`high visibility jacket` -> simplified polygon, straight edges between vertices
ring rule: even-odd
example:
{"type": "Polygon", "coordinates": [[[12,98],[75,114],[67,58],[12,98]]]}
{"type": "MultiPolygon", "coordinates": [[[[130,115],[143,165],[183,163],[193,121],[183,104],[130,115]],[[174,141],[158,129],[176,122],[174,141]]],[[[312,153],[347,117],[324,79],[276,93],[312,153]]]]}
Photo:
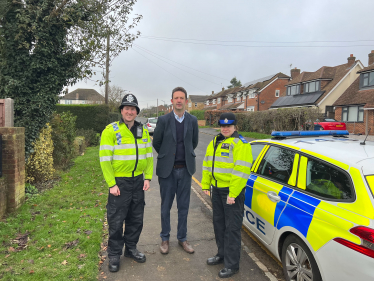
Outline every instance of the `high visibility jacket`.
{"type": "Polygon", "coordinates": [[[134,177],[144,173],[144,179],[152,180],[153,172],[153,159],[152,146],[148,130],[144,125],[143,130],[142,139],[135,139],[134,135],[127,127],[125,123],[117,121],[108,125],[102,132],[100,147],[100,164],[106,181],[109,187],[116,185],[115,177],[134,177]]]}
{"type": "Polygon", "coordinates": [[[251,147],[249,143],[240,135],[236,131],[231,137],[223,139],[223,141],[217,145],[217,138],[225,138],[220,134],[213,139],[208,146],[207,149],[203,164],[203,168],[202,189],[209,190],[211,185],[221,188],[229,188],[229,197],[236,198],[245,186],[250,175],[251,166],[253,161],[251,147]]]}

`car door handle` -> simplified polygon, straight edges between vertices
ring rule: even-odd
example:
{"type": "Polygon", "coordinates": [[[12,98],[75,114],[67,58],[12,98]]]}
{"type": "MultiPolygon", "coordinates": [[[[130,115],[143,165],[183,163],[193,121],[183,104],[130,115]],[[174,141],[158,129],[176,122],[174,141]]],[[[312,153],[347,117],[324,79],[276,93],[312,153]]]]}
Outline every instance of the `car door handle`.
{"type": "Polygon", "coordinates": [[[267,192],[267,196],[271,201],[276,203],[280,201],[281,201],[281,197],[276,194],[276,193],[272,191],[268,191],[270,192],[267,192]]]}

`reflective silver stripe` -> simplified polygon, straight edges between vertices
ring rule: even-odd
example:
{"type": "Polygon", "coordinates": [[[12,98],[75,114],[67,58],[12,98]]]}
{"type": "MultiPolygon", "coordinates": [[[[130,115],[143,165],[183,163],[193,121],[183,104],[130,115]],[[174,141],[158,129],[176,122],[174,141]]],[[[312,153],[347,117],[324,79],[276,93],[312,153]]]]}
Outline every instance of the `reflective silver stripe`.
{"type": "Polygon", "coordinates": [[[153,153],[147,153],[146,156],[148,158],[153,158],[153,153]]]}
{"type": "Polygon", "coordinates": [[[138,148],[144,148],[151,147],[151,143],[141,143],[143,144],[138,144],[138,148]]]}
{"type": "Polygon", "coordinates": [[[100,162],[108,161],[112,161],[113,157],[111,156],[103,156],[101,157],[100,158],[100,162]]]}
{"type": "Polygon", "coordinates": [[[227,158],[228,157],[223,157],[217,156],[215,157],[216,161],[214,162],[220,162],[229,163],[233,163],[233,156],[231,155],[227,158]]]}
{"type": "Polygon", "coordinates": [[[122,149],[134,149],[136,148],[135,144],[123,144],[119,145],[115,145],[114,148],[115,150],[122,149]]]}
{"type": "Polygon", "coordinates": [[[151,142],[147,142],[149,143],[146,143],[146,147],[152,147],[152,143],[151,142]]]}
{"type": "Polygon", "coordinates": [[[251,168],[252,167],[252,163],[245,161],[241,160],[237,160],[235,163],[235,165],[239,165],[251,168]]]}
{"type": "Polygon", "coordinates": [[[203,170],[205,170],[211,172],[212,172],[212,167],[209,167],[203,166],[203,170]]]}
{"type": "Polygon", "coordinates": [[[246,179],[250,178],[248,177],[251,175],[243,172],[242,172],[234,170],[232,172],[233,175],[246,179]]]}
{"type": "Polygon", "coordinates": [[[202,160],[207,162],[208,161],[213,161],[213,156],[205,156],[204,160],[202,160]]]}
{"type": "Polygon", "coordinates": [[[214,169],[214,173],[232,173],[233,169],[231,168],[219,168],[215,167],[214,169]]]}
{"type": "Polygon", "coordinates": [[[136,155],[114,155],[113,158],[113,160],[136,160],[136,155]]]}
{"type": "Polygon", "coordinates": [[[237,144],[238,143],[240,139],[238,138],[236,138],[232,141],[235,142],[237,144]]]}
{"type": "Polygon", "coordinates": [[[100,148],[100,150],[108,150],[113,151],[114,150],[114,146],[106,145],[101,145],[100,148]]]}

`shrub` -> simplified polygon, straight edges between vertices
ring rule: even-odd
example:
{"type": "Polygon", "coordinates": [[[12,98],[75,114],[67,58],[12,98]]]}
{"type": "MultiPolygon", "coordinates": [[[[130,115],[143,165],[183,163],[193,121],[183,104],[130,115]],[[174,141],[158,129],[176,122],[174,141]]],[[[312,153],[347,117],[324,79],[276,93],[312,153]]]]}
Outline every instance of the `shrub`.
{"type": "Polygon", "coordinates": [[[99,139],[100,135],[93,130],[91,129],[78,129],[76,133],[77,136],[81,136],[84,137],[85,145],[86,147],[91,146],[97,146],[99,143],[99,139]]]}
{"type": "Polygon", "coordinates": [[[54,113],[51,123],[52,127],[52,138],[54,146],[53,156],[55,167],[59,167],[63,169],[67,168],[72,159],[76,156],[75,151],[73,144],[76,134],[75,122],[77,117],[72,115],[72,113],[68,112],[64,112],[60,114],[54,113]]]}
{"type": "Polygon", "coordinates": [[[74,141],[74,147],[75,155],[83,155],[84,151],[85,151],[86,145],[85,138],[82,136],[77,136],[74,141]]]}
{"type": "Polygon", "coordinates": [[[52,179],[55,171],[53,167],[54,162],[53,155],[54,148],[51,134],[52,130],[51,126],[48,123],[45,128],[42,129],[37,140],[34,141],[33,145],[33,149],[31,153],[26,164],[26,182],[30,183],[47,181],[52,179]]]}
{"type": "MultiPolygon", "coordinates": [[[[110,117],[109,116],[109,107],[106,105],[64,105],[58,104],[56,108],[57,113],[67,112],[71,112],[76,117],[76,129],[91,129],[100,134],[110,122],[109,121],[110,117]]],[[[119,119],[114,120],[118,121],[119,119]]]]}
{"type": "MultiPolygon", "coordinates": [[[[240,131],[251,132],[255,132],[269,134],[273,131],[280,131],[301,130],[305,129],[305,124],[310,120],[315,120],[321,117],[321,113],[315,108],[283,108],[283,109],[260,111],[261,112],[235,112],[238,120],[238,126],[240,131]]],[[[230,112],[228,111],[205,111],[205,119],[209,125],[216,125],[220,115],[225,112],[230,112]]],[[[310,126],[312,130],[314,126],[310,126]]]]}
{"type": "Polygon", "coordinates": [[[119,112],[111,112],[109,113],[108,124],[109,124],[113,122],[118,121],[120,120],[121,116],[119,112]]]}
{"type": "Polygon", "coordinates": [[[192,115],[196,117],[197,117],[198,120],[204,120],[204,115],[205,111],[203,110],[191,110],[190,113],[192,115]]]}

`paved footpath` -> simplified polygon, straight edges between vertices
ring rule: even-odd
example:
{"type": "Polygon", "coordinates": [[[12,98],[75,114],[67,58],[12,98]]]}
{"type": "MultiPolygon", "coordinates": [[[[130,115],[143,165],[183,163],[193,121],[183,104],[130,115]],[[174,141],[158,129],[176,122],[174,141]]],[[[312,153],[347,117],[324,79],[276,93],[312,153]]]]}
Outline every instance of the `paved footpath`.
{"type": "MultiPolygon", "coordinates": [[[[121,257],[121,269],[116,273],[112,273],[108,271],[108,259],[105,260],[99,274],[99,280],[110,280],[155,281],[159,280],[168,281],[199,280],[203,281],[216,280],[222,280],[218,277],[218,273],[223,265],[209,266],[206,263],[206,259],[216,254],[217,249],[214,237],[212,221],[212,214],[209,208],[194,191],[195,187],[191,192],[191,200],[188,219],[188,240],[195,250],[195,254],[188,254],[178,245],[176,236],[177,218],[177,213],[176,202],[174,202],[171,214],[171,226],[170,249],[168,255],[162,255],[159,250],[159,246],[161,239],[159,236],[161,224],[160,219],[160,200],[159,187],[157,177],[154,172],[153,179],[151,183],[151,188],[146,193],[146,201],[144,221],[144,227],[138,245],[138,249],[146,254],[147,260],[144,264],[138,263],[129,258],[121,257]]],[[[248,254],[243,246],[241,254],[240,272],[227,280],[245,280],[268,281],[269,279],[248,254]]],[[[154,150],[154,164],[156,168],[157,153],[154,150]]]]}

